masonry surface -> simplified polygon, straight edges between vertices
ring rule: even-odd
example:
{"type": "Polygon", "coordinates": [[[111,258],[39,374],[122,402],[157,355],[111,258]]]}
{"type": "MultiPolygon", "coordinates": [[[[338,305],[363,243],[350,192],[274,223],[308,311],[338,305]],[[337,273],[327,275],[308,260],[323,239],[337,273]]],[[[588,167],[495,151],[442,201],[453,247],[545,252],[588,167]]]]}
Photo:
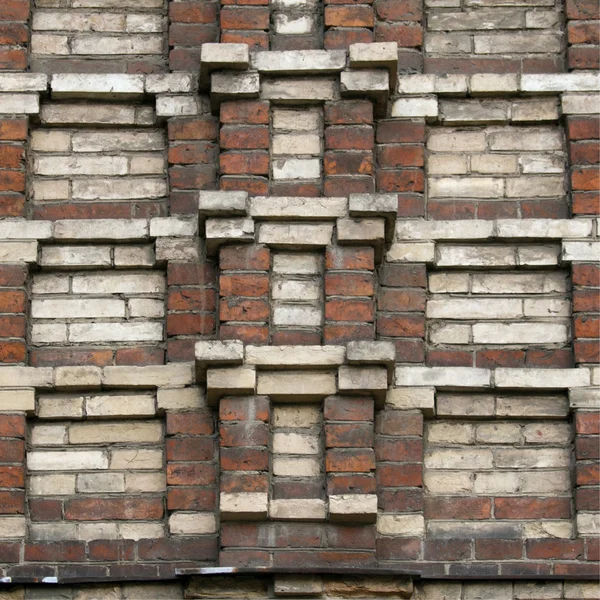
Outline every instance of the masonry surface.
{"type": "Polygon", "coordinates": [[[0,600],[375,598],[426,600],[587,600],[600,598],[600,140],[599,7],[595,0],[5,0],[0,5],[0,600]]]}

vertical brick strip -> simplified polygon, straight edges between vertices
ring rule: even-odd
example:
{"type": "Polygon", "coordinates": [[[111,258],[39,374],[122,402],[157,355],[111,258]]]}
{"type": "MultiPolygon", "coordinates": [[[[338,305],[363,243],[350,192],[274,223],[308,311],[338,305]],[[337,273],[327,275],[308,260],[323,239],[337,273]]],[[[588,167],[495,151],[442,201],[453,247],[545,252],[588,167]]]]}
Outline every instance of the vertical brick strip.
{"type": "Polygon", "coordinates": [[[198,209],[197,190],[202,189],[215,189],[217,173],[215,165],[217,152],[218,125],[216,119],[208,114],[199,117],[187,118],[174,118],[169,120],[168,127],[169,153],[168,157],[171,193],[171,214],[196,214],[198,209]]]}
{"type": "Polygon", "coordinates": [[[266,0],[226,0],[220,12],[221,43],[246,43],[253,49],[268,50],[269,45],[270,10],[266,0]]]}
{"type": "Polygon", "coordinates": [[[361,3],[352,3],[347,0],[326,0],[324,13],[325,29],[324,45],[326,49],[343,49],[354,43],[368,43],[374,41],[373,29],[374,25],[374,11],[372,5],[372,0],[365,0],[361,3]]]}
{"type": "Polygon", "coordinates": [[[378,530],[377,551],[379,560],[406,560],[417,559],[421,552],[421,543],[424,533],[423,510],[423,414],[418,411],[400,411],[387,408],[378,414],[376,426],[376,436],[375,448],[377,464],[377,480],[380,514],[378,520],[378,530]]]}
{"type": "Polygon", "coordinates": [[[26,357],[26,314],[27,301],[26,288],[27,268],[23,265],[1,265],[0,270],[0,363],[25,363],[26,357]]]}
{"type": "Polygon", "coordinates": [[[220,107],[221,135],[221,146],[222,150],[219,160],[221,180],[221,189],[232,190],[244,190],[257,195],[268,194],[269,161],[269,103],[264,101],[224,102],[220,107]]]}
{"type": "Polygon", "coordinates": [[[423,43],[423,0],[408,0],[400,3],[395,0],[375,0],[375,12],[376,16],[375,29],[375,42],[397,42],[400,49],[399,60],[403,70],[410,70],[416,72],[423,72],[423,61],[421,51],[423,43]]]}
{"type": "Polygon", "coordinates": [[[419,363],[424,361],[425,311],[427,278],[425,265],[408,265],[386,264],[381,269],[380,283],[381,287],[378,297],[377,314],[377,334],[382,339],[389,339],[395,343],[396,349],[396,358],[397,362],[419,363]]]}
{"type": "Polygon", "coordinates": [[[596,69],[600,68],[600,18],[600,5],[594,0],[566,0],[566,7],[568,48],[567,55],[569,70],[590,69],[596,69]]]}
{"type": "Polygon", "coordinates": [[[29,40],[28,23],[30,8],[30,0],[3,0],[0,10],[0,70],[9,71],[25,71],[28,65],[27,46],[29,40]]]}
{"type": "Polygon", "coordinates": [[[179,2],[173,1],[169,3],[169,40],[170,52],[169,56],[170,70],[175,71],[198,71],[200,64],[201,44],[219,42],[218,15],[219,2],[215,1],[192,0],[179,2]]]}
{"type": "Polygon", "coordinates": [[[586,560],[598,560],[598,537],[588,537],[594,534],[594,521],[597,522],[600,503],[600,412],[577,410],[575,416],[576,436],[575,440],[576,472],[575,507],[577,514],[577,521],[578,537],[583,537],[586,542],[586,560]]]}
{"type": "Polygon", "coordinates": [[[569,144],[569,153],[571,169],[572,211],[574,215],[599,215],[600,197],[598,189],[598,169],[600,141],[600,123],[596,117],[573,116],[567,118],[567,133],[569,144]]]}
{"type": "Polygon", "coordinates": [[[376,139],[377,157],[377,171],[376,178],[377,192],[399,193],[398,216],[403,217],[419,217],[424,215],[424,148],[426,132],[424,120],[396,120],[389,121],[383,120],[378,122],[376,139]]]}
{"type": "Polygon", "coordinates": [[[326,148],[323,167],[325,177],[324,188],[326,196],[340,196],[352,193],[370,193],[374,191],[374,170],[373,107],[372,102],[365,100],[343,101],[327,104],[325,108],[325,134],[326,148]]]}
{"type": "Polygon", "coordinates": [[[25,197],[25,143],[28,131],[28,118],[10,118],[0,119],[0,217],[24,217],[25,197]]]}
{"type": "Polygon", "coordinates": [[[216,326],[216,292],[214,288],[216,280],[214,265],[209,263],[179,263],[169,262],[167,272],[168,297],[167,308],[167,331],[168,335],[167,350],[167,362],[184,361],[194,361],[194,345],[197,340],[214,334],[216,326]]]}
{"type": "Polygon", "coordinates": [[[374,266],[374,249],[367,247],[329,247],[326,252],[325,275],[325,311],[324,344],[344,344],[353,340],[374,340],[374,303],[375,289],[374,266]]]}
{"type": "Polygon", "coordinates": [[[219,332],[220,339],[238,339],[250,344],[267,344],[269,337],[269,328],[268,324],[270,311],[269,300],[269,282],[270,252],[267,248],[256,246],[230,246],[221,249],[220,253],[219,312],[220,327],[219,332]]]}
{"type": "Polygon", "coordinates": [[[600,318],[598,314],[600,310],[600,264],[574,264],[572,268],[573,292],[574,332],[574,351],[576,363],[600,363],[600,318]]]}

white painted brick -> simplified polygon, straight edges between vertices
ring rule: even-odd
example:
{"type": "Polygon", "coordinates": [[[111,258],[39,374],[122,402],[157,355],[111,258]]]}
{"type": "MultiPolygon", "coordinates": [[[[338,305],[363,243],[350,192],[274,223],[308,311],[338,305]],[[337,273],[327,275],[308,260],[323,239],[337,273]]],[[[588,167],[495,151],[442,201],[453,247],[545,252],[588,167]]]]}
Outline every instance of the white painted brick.
{"type": "Polygon", "coordinates": [[[125,15],[105,13],[94,13],[70,11],[38,11],[33,14],[32,29],[39,31],[90,31],[119,32],[124,30],[125,26],[125,15]]]}
{"type": "Polygon", "coordinates": [[[333,226],[328,224],[277,224],[263,223],[260,227],[258,242],[262,244],[269,244],[281,246],[298,246],[302,247],[317,246],[328,246],[331,242],[333,231],[333,226]]]}
{"type": "Polygon", "coordinates": [[[315,18],[311,15],[302,15],[294,17],[294,16],[283,13],[276,13],[274,19],[274,28],[276,33],[282,35],[299,35],[311,33],[315,25],[315,18]]]}
{"type": "MultiPolygon", "coordinates": [[[[76,97],[80,96],[112,97],[118,95],[124,95],[128,97],[142,95],[144,80],[143,75],[115,74],[95,74],[61,73],[51,76],[51,89],[54,97],[76,97]]],[[[122,38],[116,37],[92,36],[83,36],[72,41],[72,50],[74,54],[82,53],[77,50],[85,46],[94,50],[82,52],[86,54],[103,53],[99,52],[100,48],[94,44],[104,39],[113,40],[113,51],[106,52],[106,54],[121,54],[125,52],[114,52],[122,38]]],[[[132,44],[139,43],[139,40],[132,40],[132,44]]]]}
{"type": "MultiPolygon", "coordinates": [[[[150,74],[146,76],[145,85],[147,93],[183,93],[195,91],[196,83],[195,78],[192,74],[184,73],[162,73],[158,74],[150,74]]],[[[132,17],[135,15],[129,15],[132,17]]]]}
{"type": "Polygon", "coordinates": [[[298,155],[318,155],[321,151],[321,142],[318,134],[296,134],[292,135],[280,134],[274,134],[272,141],[271,151],[273,155],[285,155],[289,154],[298,155]]]}

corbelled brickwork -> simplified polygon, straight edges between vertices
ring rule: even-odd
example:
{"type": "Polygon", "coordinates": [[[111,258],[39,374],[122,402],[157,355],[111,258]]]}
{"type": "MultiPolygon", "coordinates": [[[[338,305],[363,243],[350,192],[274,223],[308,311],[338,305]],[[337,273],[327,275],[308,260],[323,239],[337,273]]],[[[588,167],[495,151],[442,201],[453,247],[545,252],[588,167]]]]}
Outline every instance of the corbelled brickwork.
{"type": "Polygon", "coordinates": [[[591,600],[600,598],[600,266],[598,1],[585,0],[4,0],[0,6],[0,600],[375,598],[426,600],[591,600]]]}

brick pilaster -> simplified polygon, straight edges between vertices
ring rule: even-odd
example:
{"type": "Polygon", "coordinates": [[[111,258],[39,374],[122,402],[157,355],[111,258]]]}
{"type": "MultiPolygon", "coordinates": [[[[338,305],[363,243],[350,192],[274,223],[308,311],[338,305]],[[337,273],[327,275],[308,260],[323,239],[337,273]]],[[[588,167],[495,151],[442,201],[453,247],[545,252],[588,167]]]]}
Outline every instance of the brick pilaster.
{"type": "Polygon", "coordinates": [[[10,118],[0,119],[0,217],[24,217],[25,201],[25,144],[28,133],[28,118],[10,118]]]}
{"type": "Polygon", "coordinates": [[[30,0],[5,0],[0,10],[0,70],[7,71],[23,71],[27,69],[28,62],[27,49],[29,38],[28,24],[30,9],[30,0]]]}
{"type": "Polygon", "coordinates": [[[596,0],[566,0],[567,34],[568,44],[567,55],[568,69],[575,70],[599,69],[600,65],[600,49],[599,30],[600,8],[596,0]]]}

